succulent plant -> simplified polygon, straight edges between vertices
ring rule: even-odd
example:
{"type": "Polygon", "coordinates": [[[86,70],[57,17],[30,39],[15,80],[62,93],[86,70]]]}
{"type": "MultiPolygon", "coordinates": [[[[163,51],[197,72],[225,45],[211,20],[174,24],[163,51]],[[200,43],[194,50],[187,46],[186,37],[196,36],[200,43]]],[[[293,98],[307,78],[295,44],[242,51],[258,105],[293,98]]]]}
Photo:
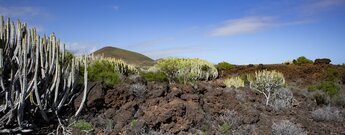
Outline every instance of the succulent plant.
{"type": "MultiPolygon", "coordinates": [[[[87,64],[86,58],[84,62],[74,58],[66,63],[64,57],[65,47],[61,48],[60,42],[56,37],[54,33],[50,36],[39,37],[35,28],[28,28],[26,24],[19,21],[17,21],[17,25],[8,18],[6,22],[2,16],[0,31],[0,71],[2,71],[0,75],[0,110],[2,115],[0,117],[0,125],[11,125],[20,129],[27,128],[26,119],[28,115],[36,115],[37,109],[45,121],[50,121],[55,118],[59,118],[59,112],[63,106],[69,105],[76,95],[75,89],[78,84],[77,78],[79,79],[77,74],[79,69],[80,63],[87,64]],[[32,104],[29,106],[29,102],[32,104]]],[[[84,77],[85,84],[84,93],[84,100],[86,97],[87,87],[87,77],[84,77]]]]}

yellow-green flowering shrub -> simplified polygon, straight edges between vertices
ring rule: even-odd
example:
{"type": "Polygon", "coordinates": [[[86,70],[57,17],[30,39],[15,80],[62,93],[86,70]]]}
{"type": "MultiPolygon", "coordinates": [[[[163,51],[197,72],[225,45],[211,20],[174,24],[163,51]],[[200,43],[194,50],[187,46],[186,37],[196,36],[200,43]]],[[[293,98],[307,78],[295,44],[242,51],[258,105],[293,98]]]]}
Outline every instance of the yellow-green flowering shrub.
{"type": "Polygon", "coordinates": [[[236,87],[234,88],[244,87],[244,82],[241,78],[237,76],[238,77],[232,77],[224,80],[224,85],[225,83],[226,87],[236,87]]]}
{"type": "Polygon", "coordinates": [[[213,64],[205,60],[188,58],[166,58],[158,61],[154,68],[166,74],[169,80],[169,82],[180,82],[185,83],[189,81],[202,80],[211,80],[217,78],[218,74],[217,70],[213,64]]]}

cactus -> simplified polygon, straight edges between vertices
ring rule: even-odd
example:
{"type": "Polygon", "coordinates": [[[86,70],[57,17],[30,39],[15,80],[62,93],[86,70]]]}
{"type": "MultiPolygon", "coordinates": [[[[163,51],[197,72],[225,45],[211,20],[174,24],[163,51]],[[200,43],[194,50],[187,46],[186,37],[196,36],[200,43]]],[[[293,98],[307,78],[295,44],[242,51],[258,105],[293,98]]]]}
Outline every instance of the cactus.
{"type": "Polygon", "coordinates": [[[253,89],[258,92],[263,94],[265,96],[266,100],[266,105],[268,105],[270,98],[271,94],[281,87],[285,85],[285,79],[283,74],[274,70],[273,71],[261,70],[263,71],[259,71],[255,72],[255,76],[248,75],[248,80],[250,83],[250,88],[253,89]]]}
{"type": "MultiPolygon", "coordinates": [[[[27,128],[26,120],[29,115],[33,116],[38,112],[23,112],[26,110],[38,110],[44,120],[51,121],[55,118],[59,118],[59,110],[64,106],[69,105],[76,95],[74,91],[78,84],[77,83],[78,75],[75,75],[78,71],[80,67],[78,63],[88,64],[86,61],[84,62],[75,58],[68,62],[64,60],[65,47],[60,48],[60,41],[56,38],[54,33],[50,36],[39,37],[35,28],[29,29],[27,25],[17,20],[17,25],[8,18],[6,22],[2,16],[1,22],[0,35],[0,112],[0,125],[0,129],[7,125],[10,125],[20,130],[27,128]],[[32,102],[32,106],[28,106],[27,102],[32,102]]],[[[84,93],[87,93],[87,77],[84,77],[85,84],[84,93]]],[[[82,109],[82,104],[80,109],[82,109]]]]}

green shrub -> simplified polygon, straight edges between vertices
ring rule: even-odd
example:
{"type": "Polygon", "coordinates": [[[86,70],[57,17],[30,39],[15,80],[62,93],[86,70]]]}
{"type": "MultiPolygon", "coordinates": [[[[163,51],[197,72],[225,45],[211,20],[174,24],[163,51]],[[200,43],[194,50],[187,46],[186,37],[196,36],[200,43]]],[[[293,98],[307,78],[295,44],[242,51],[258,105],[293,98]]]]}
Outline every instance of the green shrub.
{"type": "Polygon", "coordinates": [[[78,120],[77,122],[72,125],[72,127],[77,129],[89,131],[90,130],[93,128],[92,124],[84,120],[78,120]]]}
{"type": "Polygon", "coordinates": [[[337,94],[340,89],[340,87],[336,84],[333,82],[327,81],[323,81],[317,88],[320,90],[322,90],[331,96],[333,96],[337,94]]]}
{"type": "Polygon", "coordinates": [[[331,96],[337,95],[340,89],[339,82],[341,79],[341,75],[338,70],[337,70],[334,68],[328,68],[323,72],[324,80],[319,83],[321,84],[309,86],[308,89],[310,91],[320,90],[326,93],[330,96],[333,97],[331,96]]]}
{"type": "Polygon", "coordinates": [[[230,69],[235,67],[236,66],[227,62],[222,62],[218,63],[215,67],[219,70],[225,70],[230,69]]]}
{"type": "Polygon", "coordinates": [[[223,134],[224,134],[228,133],[231,129],[230,123],[229,125],[227,122],[225,122],[219,127],[219,131],[223,134]]]}
{"type": "Polygon", "coordinates": [[[210,63],[205,60],[198,59],[184,58],[167,58],[157,61],[157,63],[153,68],[157,71],[163,72],[168,78],[169,82],[173,82],[186,83],[190,81],[203,80],[209,80],[217,78],[218,74],[218,72],[214,65],[210,63]]]}
{"type": "Polygon", "coordinates": [[[119,73],[115,70],[113,65],[109,62],[105,60],[97,60],[93,62],[88,66],[88,79],[91,81],[103,81],[106,85],[111,87],[120,82],[119,73]]]}
{"type": "Polygon", "coordinates": [[[134,119],[130,122],[130,125],[133,129],[137,124],[137,119],[134,119]]]}
{"type": "Polygon", "coordinates": [[[166,75],[162,72],[142,72],[141,75],[145,80],[150,81],[163,82],[167,82],[168,80],[166,75]]]}
{"type": "Polygon", "coordinates": [[[335,68],[327,68],[323,73],[324,78],[325,76],[325,81],[335,82],[336,83],[341,80],[341,76],[342,78],[340,71],[335,68]]]}
{"type": "Polygon", "coordinates": [[[313,64],[313,61],[309,59],[308,59],[304,56],[300,56],[302,57],[299,57],[295,60],[293,60],[293,64],[299,65],[304,64],[313,64]]]}

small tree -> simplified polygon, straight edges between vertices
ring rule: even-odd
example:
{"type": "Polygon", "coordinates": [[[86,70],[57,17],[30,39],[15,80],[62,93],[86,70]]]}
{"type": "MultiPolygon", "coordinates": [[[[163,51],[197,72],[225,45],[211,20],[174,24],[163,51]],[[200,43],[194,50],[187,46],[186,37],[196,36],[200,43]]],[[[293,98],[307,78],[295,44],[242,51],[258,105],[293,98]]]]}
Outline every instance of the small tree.
{"type": "Polygon", "coordinates": [[[261,71],[256,71],[254,76],[252,76],[248,75],[248,80],[250,83],[250,88],[264,95],[266,99],[266,105],[268,105],[270,98],[271,94],[284,85],[285,85],[285,81],[284,76],[283,74],[274,70],[272,71],[263,70],[261,71]]]}

